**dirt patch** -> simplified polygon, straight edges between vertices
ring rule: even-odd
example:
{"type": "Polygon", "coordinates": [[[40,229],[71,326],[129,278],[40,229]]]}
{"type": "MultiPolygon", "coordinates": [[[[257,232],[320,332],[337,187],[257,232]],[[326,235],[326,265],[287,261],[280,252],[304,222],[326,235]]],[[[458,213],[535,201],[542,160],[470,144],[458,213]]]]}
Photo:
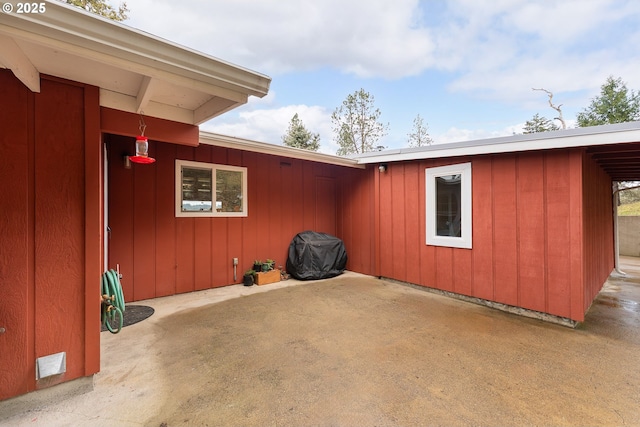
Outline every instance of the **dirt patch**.
{"type": "Polygon", "coordinates": [[[144,424],[153,426],[236,425],[601,425],[639,424],[638,404],[640,381],[638,348],[632,343],[608,340],[585,330],[574,330],[508,314],[383,281],[338,278],[239,298],[171,315],[158,322],[163,338],[158,340],[164,401],[163,411],[144,424]]]}

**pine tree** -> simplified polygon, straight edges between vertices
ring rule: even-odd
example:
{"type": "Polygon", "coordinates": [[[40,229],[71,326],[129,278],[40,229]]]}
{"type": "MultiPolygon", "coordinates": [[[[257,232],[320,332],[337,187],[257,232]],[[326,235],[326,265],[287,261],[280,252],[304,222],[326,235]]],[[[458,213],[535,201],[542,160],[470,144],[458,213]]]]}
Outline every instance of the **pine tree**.
{"type": "Polygon", "coordinates": [[[312,151],[318,151],[320,147],[320,139],[319,134],[308,131],[296,113],[291,120],[286,134],[282,138],[284,145],[291,147],[304,149],[312,151]]]}
{"type": "Polygon", "coordinates": [[[640,94],[632,90],[628,90],[624,81],[620,78],[614,79],[611,75],[602,86],[600,95],[592,99],[590,105],[581,112],[577,114],[577,126],[583,127],[627,122],[640,120],[640,94]]]}
{"type": "Polygon", "coordinates": [[[362,89],[361,89],[349,95],[333,113],[331,117],[334,127],[335,139],[340,147],[336,154],[342,156],[363,153],[385,148],[377,144],[378,140],[387,134],[388,125],[383,124],[378,121],[381,114],[380,110],[374,107],[374,97],[362,89]]]}
{"type": "Polygon", "coordinates": [[[523,133],[527,134],[551,131],[558,130],[559,128],[553,121],[545,117],[541,117],[537,112],[530,121],[529,119],[525,124],[523,133]]]}
{"type": "Polygon", "coordinates": [[[433,141],[428,132],[428,126],[424,124],[422,117],[418,114],[414,119],[412,131],[408,135],[409,147],[421,147],[426,145],[430,145],[433,141]]]}

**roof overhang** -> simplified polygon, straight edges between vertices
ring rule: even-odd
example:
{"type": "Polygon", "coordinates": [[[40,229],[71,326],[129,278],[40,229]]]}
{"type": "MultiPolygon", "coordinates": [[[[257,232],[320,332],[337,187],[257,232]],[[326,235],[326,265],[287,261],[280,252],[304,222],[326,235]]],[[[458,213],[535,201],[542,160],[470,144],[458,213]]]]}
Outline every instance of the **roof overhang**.
{"type": "Polygon", "coordinates": [[[100,87],[100,106],[190,124],[197,125],[247,102],[249,96],[264,97],[268,92],[271,80],[266,76],[197,52],[59,1],[46,1],[46,12],[32,14],[2,13],[0,24],[0,68],[8,68],[33,92],[40,91],[40,74],[46,74],[100,87]]]}
{"type": "Polygon", "coordinates": [[[210,145],[278,156],[287,158],[305,160],[333,165],[364,169],[366,166],[353,159],[301,149],[250,140],[213,133],[202,131],[200,133],[200,144],[210,145]]]}
{"type": "Polygon", "coordinates": [[[578,147],[609,146],[619,144],[640,142],[640,122],[630,122],[618,124],[588,127],[529,134],[443,144],[438,144],[417,148],[407,148],[367,153],[353,156],[358,162],[364,164],[426,159],[444,158],[488,154],[504,153],[578,147]]]}

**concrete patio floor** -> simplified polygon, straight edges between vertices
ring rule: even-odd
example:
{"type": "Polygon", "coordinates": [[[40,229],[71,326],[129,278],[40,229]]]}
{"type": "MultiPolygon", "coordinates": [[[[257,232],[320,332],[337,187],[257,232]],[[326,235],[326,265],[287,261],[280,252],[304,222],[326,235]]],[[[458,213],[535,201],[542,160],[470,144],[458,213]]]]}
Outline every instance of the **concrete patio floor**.
{"type": "Polygon", "coordinates": [[[101,333],[102,371],[93,378],[93,390],[79,394],[73,393],[74,382],[0,402],[0,426],[198,426],[233,425],[346,426],[477,425],[640,426],[640,259],[622,257],[626,278],[611,277],[591,308],[584,323],[574,329],[518,316],[351,272],[334,279],[311,282],[290,281],[250,288],[239,285],[135,303],[154,307],[154,315],[115,334],[101,333]]]}

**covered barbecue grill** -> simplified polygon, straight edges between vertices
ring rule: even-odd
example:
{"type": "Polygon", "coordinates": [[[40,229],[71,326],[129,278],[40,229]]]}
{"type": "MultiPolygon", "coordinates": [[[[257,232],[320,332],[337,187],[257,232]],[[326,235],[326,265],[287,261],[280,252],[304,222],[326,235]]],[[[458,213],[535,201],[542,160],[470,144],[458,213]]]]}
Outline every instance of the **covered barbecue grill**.
{"type": "Polygon", "coordinates": [[[338,238],[328,234],[311,231],[305,231],[296,235],[289,246],[288,257],[286,265],[287,271],[291,276],[299,280],[314,280],[334,277],[343,273],[346,266],[347,258],[346,250],[342,241],[338,238]]]}

